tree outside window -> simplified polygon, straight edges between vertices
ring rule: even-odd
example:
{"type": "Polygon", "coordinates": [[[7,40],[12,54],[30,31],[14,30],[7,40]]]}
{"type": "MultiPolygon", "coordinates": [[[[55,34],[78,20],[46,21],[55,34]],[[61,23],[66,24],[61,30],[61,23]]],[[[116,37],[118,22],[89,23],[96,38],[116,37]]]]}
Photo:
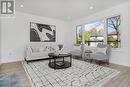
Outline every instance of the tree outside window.
{"type": "MultiPolygon", "coordinates": [[[[110,17],[112,18],[107,18],[107,19],[95,22],[83,25],[85,27],[84,30],[84,40],[86,45],[88,46],[92,46],[96,47],[98,43],[104,43],[104,41],[109,44],[114,48],[120,48],[121,46],[121,40],[120,35],[121,37],[120,31],[121,19],[119,14],[118,16],[110,17]],[[107,36],[107,39],[104,37],[107,36]],[[105,26],[106,24],[106,28],[105,26]],[[105,21],[107,22],[104,22],[105,21]]],[[[82,25],[78,26],[76,28],[76,42],[77,44],[81,44],[82,42],[82,25]]]]}
{"type": "Polygon", "coordinates": [[[105,32],[104,25],[104,21],[100,21],[91,23],[85,25],[85,33],[84,31],[85,35],[85,44],[88,46],[92,46],[96,47],[98,43],[103,43],[104,41],[104,30],[105,32]]]}
{"type": "Polygon", "coordinates": [[[78,26],[76,26],[76,44],[81,44],[82,42],[82,26],[80,25],[78,26]]]}
{"type": "Polygon", "coordinates": [[[121,19],[120,16],[117,16],[109,18],[107,20],[107,38],[108,44],[109,44],[114,48],[120,48],[121,46],[120,32],[121,19]]]}

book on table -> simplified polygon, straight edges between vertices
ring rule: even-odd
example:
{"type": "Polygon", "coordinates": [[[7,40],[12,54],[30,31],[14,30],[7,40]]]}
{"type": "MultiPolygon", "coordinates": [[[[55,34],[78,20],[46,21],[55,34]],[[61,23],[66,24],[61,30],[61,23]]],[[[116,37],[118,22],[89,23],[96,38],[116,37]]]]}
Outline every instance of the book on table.
{"type": "Polygon", "coordinates": [[[64,62],[62,61],[58,61],[57,60],[56,65],[60,66],[64,65],[64,62]]]}

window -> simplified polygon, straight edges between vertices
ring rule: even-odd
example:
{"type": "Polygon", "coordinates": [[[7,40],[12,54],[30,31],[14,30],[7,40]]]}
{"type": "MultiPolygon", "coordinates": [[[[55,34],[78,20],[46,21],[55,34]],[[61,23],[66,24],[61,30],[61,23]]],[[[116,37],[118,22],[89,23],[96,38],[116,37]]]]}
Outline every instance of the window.
{"type": "Polygon", "coordinates": [[[84,41],[87,46],[92,46],[96,47],[98,43],[106,43],[111,45],[113,49],[114,48],[120,48],[121,46],[121,40],[120,36],[121,36],[120,32],[121,18],[119,14],[118,16],[116,16],[109,18],[99,21],[91,23],[85,24],[86,25],[81,25],[76,27],[76,42],[77,44],[81,44],[82,42],[82,40],[84,41]],[[82,26],[85,28],[83,30],[84,38],[82,39],[82,26]]]}
{"type": "Polygon", "coordinates": [[[114,48],[120,48],[121,46],[120,32],[120,27],[121,21],[120,16],[116,16],[114,17],[108,18],[107,21],[107,38],[108,44],[109,44],[114,48]]]}
{"type": "Polygon", "coordinates": [[[76,44],[81,44],[82,42],[82,26],[80,25],[78,26],[76,26],[76,44]]]}
{"type": "Polygon", "coordinates": [[[104,25],[104,21],[100,21],[91,23],[85,25],[85,33],[84,31],[85,39],[85,44],[88,46],[92,46],[96,47],[98,43],[103,43],[104,41],[104,30],[105,32],[104,25]]]}

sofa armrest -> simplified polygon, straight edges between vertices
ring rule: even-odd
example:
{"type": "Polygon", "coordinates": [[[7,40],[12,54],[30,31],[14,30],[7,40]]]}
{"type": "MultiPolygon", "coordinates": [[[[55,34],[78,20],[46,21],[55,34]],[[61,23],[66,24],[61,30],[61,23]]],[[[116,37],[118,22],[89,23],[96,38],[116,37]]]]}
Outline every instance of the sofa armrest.
{"type": "Polygon", "coordinates": [[[26,57],[29,57],[33,52],[32,53],[32,49],[29,45],[26,49],[26,57]]]}
{"type": "Polygon", "coordinates": [[[81,56],[82,54],[81,50],[74,50],[69,52],[74,56],[81,56]]]}

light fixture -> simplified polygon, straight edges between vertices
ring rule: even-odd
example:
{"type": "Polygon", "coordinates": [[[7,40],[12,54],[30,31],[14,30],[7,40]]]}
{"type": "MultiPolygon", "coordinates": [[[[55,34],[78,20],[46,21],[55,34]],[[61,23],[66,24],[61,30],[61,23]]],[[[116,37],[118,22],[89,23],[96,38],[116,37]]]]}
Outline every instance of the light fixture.
{"type": "Polygon", "coordinates": [[[92,6],[89,7],[90,11],[91,10],[95,8],[92,6]]]}
{"type": "Polygon", "coordinates": [[[21,8],[25,6],[21,5],[20,5],[21,8]]]}

